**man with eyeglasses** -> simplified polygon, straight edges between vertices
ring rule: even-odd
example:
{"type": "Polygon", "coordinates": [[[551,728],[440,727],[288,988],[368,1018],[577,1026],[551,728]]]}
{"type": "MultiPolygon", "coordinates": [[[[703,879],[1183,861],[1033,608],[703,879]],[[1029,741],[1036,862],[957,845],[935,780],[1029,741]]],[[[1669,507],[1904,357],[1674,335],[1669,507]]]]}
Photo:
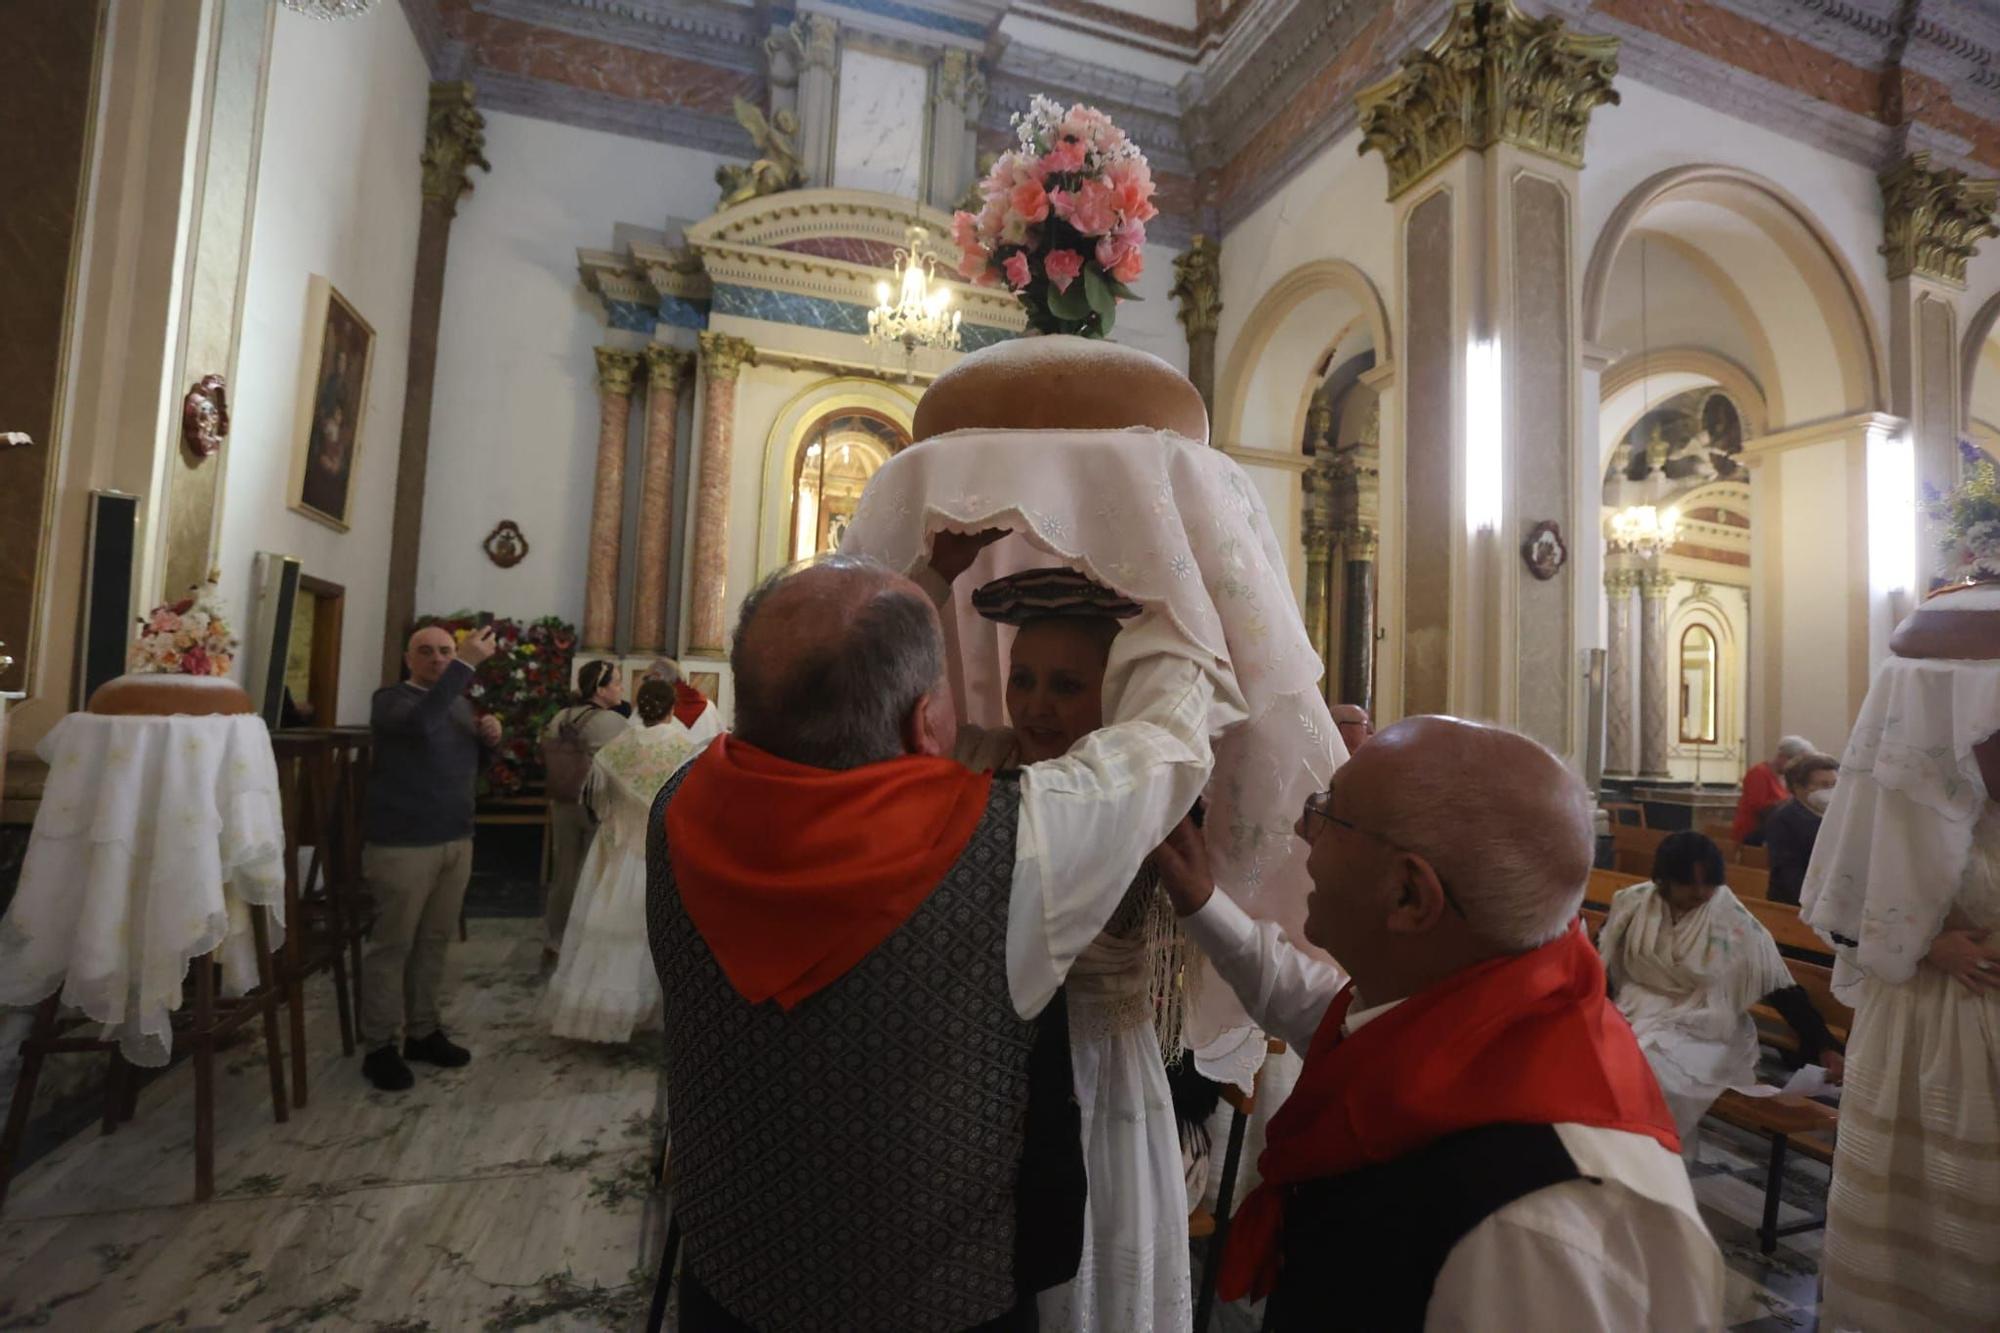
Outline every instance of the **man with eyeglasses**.
{"type": "Polygon", "coordinates": [[[1306,1053],[1297,1088],[1269,1126],[1261,1180],[1239,1211],[1221,1271],[1220,1295],[1269,1295],[1268,1329],[1373,1328],[1719,1329],[1723,1263],[1694,1203],[1672,1118],[1630,1029],[1607,999],[1604,969],[1576,918],[1593,857],[1592,802],[1584,785],[1545,747],[1502,728],[1423,716],[1377,733],[1306,806],[1294,831],[1310,845],[1307,939],[1340,961],[1352,983],[1213,891],[1200,834],[1184,822],[1154,858],[1187,929],[1260,1026],[1306,1053]]]}

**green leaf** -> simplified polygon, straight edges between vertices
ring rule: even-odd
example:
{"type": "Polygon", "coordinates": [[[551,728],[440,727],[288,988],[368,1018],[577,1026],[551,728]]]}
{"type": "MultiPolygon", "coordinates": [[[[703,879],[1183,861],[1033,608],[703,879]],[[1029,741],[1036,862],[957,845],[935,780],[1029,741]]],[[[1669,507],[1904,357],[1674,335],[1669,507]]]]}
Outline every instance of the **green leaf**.
{"type": "Polygon", "coordinates": [[[1108,337],[1114,327],[1116,318],[1116,303],[1113,302],[1100,312],[1097,327],[1097,334],[1101,337],[1108,337]]]}
{"type": "Polygon", "coordinates": [[[1094,264],[1086,263],[1082,271],[1083,286],[1090,308],[1102,318],[1115,309],[1116,299],[1113,295],[1104,275],[1094,264]]]}
{"type": "Polygon", "coordinates": [[[1086,295],[1083,285],[1073,282],[1067,291],[1058,291],[1051,285],[1048,290],[1047,303],[1051,313],[1064,320],[1078,321],[1087,320],[1092,311],[1091,304],[1086,295]]]}
{"type": "Polygon", "coordinates": [[[1135,301],[1143,300],[1130,287],[1114,278],[1109,280],[1110,289],[1122,300],[1135,301]]]}

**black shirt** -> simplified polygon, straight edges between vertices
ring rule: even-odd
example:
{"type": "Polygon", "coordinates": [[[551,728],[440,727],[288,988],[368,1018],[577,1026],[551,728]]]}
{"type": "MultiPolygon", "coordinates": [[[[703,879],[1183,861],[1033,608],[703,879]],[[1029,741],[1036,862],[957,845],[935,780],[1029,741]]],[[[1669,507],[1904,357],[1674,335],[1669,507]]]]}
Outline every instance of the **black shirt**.
{"type": "Polygon", "coordinates": [[[375,691],[371,714],[374,754],[366,801],[365,838],[370,843],[393,846],[432,846],[472,836],[477,777],[487,759],[470,702],[463,696],[475,677],[472,667],[454,659],[436,685],[426,689],[407,681],[375,691]]]}
{"type": "Polygon", "coordinates": [[[1803,880],[1811,859],[1822,817],[1795,799],[1790,799],[1769,812],[1764,827],[1770,874],[1768,900],[1797,906],[1800,901],[1803,880]]]}

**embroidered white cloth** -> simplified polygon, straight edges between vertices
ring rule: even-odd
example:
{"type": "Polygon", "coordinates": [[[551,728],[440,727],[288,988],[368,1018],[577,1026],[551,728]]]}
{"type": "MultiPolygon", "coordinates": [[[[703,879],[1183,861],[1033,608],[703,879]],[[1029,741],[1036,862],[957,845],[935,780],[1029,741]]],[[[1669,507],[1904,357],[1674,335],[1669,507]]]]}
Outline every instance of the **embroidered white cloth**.
{"type": "MultiPolygon", "coordinates": [[[[1859,945],[1836,948],[1835,990],[1848,1004],[1855,1004],[1863,975],[1894,985],[1909,981],[1938,934],[1967,867],[1975,827],[1989,799],[1972,747],[2000,730],[2000,661],[1951,661],[1889,657],[1876,675],[1842,758],[1841,777],[1818,838],[1801,894],[1802,918],[1831,943],[1836,934],[1859,945]]],[[[1951,609],[2000,610],[2000,589],[1976,589],[1952,595],[1951,609]]]]}
{"type": "Polygon", "coordinates": [[[257,976],[248,907],[267,907],[274,947],[282,936],[284,837],[276,766],[267,729],[257,716],[109,717],[78,713],[62,719],[37,748],[51,768],[14,899],[0,927],[0,1003],[32,1005],[61,988],[63,1001],[113,1030],[127,1059],[144,1067],[165,1065],[171,1049],[170,1013],[179,1007],[189,961],[222,947],[225,990],[240,994],[257,976]]]}
{"type": "MultiPolygon", "coordinates": [[[[1323,666],[1310,645],[1268,514],[1253,484],[1226,454],[1168,432],[1136,429],[1113,431],[959,431],[926,440],[892,457],[871,480],[840,548],[912,573],[925,562],[935,532],[1009,528],[1014,535],[987,548],[960,583],[968,591],[995,578],[1057,559],[1163,616],[1234,685],[1248,716],[1211,726],[1215,762],[1205,826],[1216,883],[1255,917],[1278,921],[1298,941],[1310,884],[1293,827],[1306,796],[1324,789],[1345,752],[1317,686],[1323,666]]],[[[979,617],[966,594],[944,618],[960,718],[984,726],[1000,726],[1008,650],[1014,630],[979,617]]],[[[1224,986],[1204,986],[1189,1017],[1190,1046],[1263,1051],[1224,986]]]]}

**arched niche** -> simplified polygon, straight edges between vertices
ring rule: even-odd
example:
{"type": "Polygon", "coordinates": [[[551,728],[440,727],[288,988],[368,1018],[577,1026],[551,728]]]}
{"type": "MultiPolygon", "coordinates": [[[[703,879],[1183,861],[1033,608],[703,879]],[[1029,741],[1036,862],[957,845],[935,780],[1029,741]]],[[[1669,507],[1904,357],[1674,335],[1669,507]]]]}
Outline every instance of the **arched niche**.
{"type": "Polygon", "coordinates": [[[1378,372],[1392,364],[1394,353],[1386,311],[1374,284],[1359,268],[1343,260],[1320,260],[1299,267],[1278,280],[1258,301],[1230,348],[1219,390],[1215,437],[1218,443],[1270,450],[1283,449],[1302,439],[1311,397],[1329,357],[1360,333],[1374,353],[1378,372]]]}
{"type": "Polygon", "coordinates": [[[1610,466],[1614,452],[1625,442],[1633,427],[1645,416],[1678,395],[1707,386],[1724,392],[1740,415],[1746,440],[1770,433],[1770,409],[1762,386],[1744,367],[1718,353],[1700,347],[1671,347],[1624,357],[1604,372],[1600,382],[1599,440],[1599,471],[1610,466]]]}
{"type": "Polygon", "coordinates": [[[1963,344],[1961,371],[1962,414],[1969,434],[1988,453],[2000,455],[2000,294],[1996,294],[1981,305],[1968,322],[1963,344]]]}
{"type": "Polygon", "coordinates": [[[1694,341],[1713,346],[1707,337],[1674,337],[1671,330],[1686,323],[1688,292],[1703,292],[1711,326],[1734,330],[1736,349],[1713,349],[1742,365],[1760,387],[1771,416],[1768,429],[1887,407],[1886,374],[1881,341],[1855,273],[1809,211],[1773,182],[1736,168],[1698,165],[1671,169],[1646,180],[1619,204],[1593,247],[1582,290],[1583,339],[1632,351],[1641,350],[1633,273],[1641,255],[1670,269],[1675,277],[1645,293],[1657,345],[1694,341]]]}
{"type": "Polygon", "coordinates": [[[898,386],[856,377],[828,377],[802,389],[781,408],[766,438],[758,520],[757,579],[790,562],[794,532],[794,489],[803,465],[803,456],[816,438],[815,427],[825,419],[849,412],[867,413],[895,426],[907,440],[912,427],[916,398],[898,386]]]}

